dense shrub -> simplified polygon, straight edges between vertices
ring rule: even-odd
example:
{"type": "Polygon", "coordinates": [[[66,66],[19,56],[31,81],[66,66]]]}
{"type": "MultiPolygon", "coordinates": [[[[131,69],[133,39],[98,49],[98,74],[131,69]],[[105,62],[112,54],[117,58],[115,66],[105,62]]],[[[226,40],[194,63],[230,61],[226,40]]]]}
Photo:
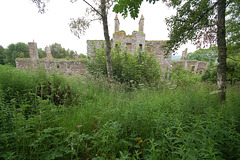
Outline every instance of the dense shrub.
{"type": "MultiPolygon", "coordinates": [[[[240,81],[240,64],[239,59],[235,58],[237,59],[227,59],[227,76],[226,74],[227,82],[229,82],[231,84],[235,84],[235,83],[240,81]]],[[[207,69],[203,75],[202,78],[205,81],[216,82],[217,80],[217,66],[213,66],[208,68],[207,69]]]]}
{"type": "Polygon", "coordinates": [[[182,67],[182,65],[180,64],[178,65],[177,66],[172,68],[170,75],[170,81],[174,84],[178,86],[187,86],[199,83],[199,81],[201,77],[201,75],[199,74],[194,74],[193,71],[190,70],[186,68],[182,67]]]}
{"type": "Polygon", "coordinates": [[[66,80],[64,76],[60,74],[55,73],[51,74],[47,74],[44,69],[45,68],[39,67],[35,72],[18,70],[10,66],[6,66],[0,65],[1,72],[0,73],[0,89],[3,91],[2,98],[9,102],[14,99],[14,100],[18,106],[22,103],[32,103],[36,96],[40,97],[45,100],[49,100],[48,99],[56,105],[72,105],[78,101],[75,88],[71,86],[70,81],[66,80]]]}
{"type": "MultiPolygon", "coordinates": [[[[114,79],[118,82],[127,84],[131,86],[136,86],[140,84],[150,84],[159,80],[160,80],[161,74],[160,69],[160,65],[155,58],[153,53],[149,53],[145,51],[141,51],[139,50],[133,54],[129,53],[125,50],[121,50],[120,48],[120,44],[114,48],[111,53],[111,55],[113,70],[114,79]]],[[[107,75],[106,62],[105,52],[105,48],[100,48],[102,49],[96,49],[95,54],[91,57],[90,58],[88,65],[88,69],[90,73],[97,77],[101,75],[107,75]]]]}
{"type": "Polygon", "coordinates": [[[214,67],[208,67],[205,71],[202,77],[202,80],[205,81],[216,83],[217,81],[217,66],[212,66],[214,67]]]}

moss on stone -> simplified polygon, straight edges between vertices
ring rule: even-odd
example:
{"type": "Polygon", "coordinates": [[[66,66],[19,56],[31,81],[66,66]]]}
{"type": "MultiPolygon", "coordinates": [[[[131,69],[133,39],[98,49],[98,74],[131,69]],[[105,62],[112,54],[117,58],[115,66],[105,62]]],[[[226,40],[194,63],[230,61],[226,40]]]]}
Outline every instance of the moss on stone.
{"type": "Polygon", "coordinates": [[[126,32],[123,30],[113,33],[113,35],[124,35],[122,34],[126,35],[126,32]]]}
{"type": "Polygon", "coordinates": [[[30,61],[30,58],[17,58],[14,60],[19,61],[30,61]]]}
{"type": "Polygon", "coordinates": [[[78,60],[70,59],[55,59],[51,60],[45,59],[41,59],[38,61],[45,62],[45,61],[57,63],[58,62],[85,62],[88,60],[86,59],[76,59],[78,60]]]}
{"type": "Polygon", "coordinates": [[[106,41],[104,40],[87,40],[87,43],[89,41],[93,42],[98,41],[106,41]]]}
{"type": "Polygon", "coordinates": [[[139,33],[144,34],[142,31],[134,31],[131,33],[139,33]]]}
{"type": "Polygon", "coordinates": [[[168,40],[146,40],[146,42],[166,42],[170,40],[168,40]]]}

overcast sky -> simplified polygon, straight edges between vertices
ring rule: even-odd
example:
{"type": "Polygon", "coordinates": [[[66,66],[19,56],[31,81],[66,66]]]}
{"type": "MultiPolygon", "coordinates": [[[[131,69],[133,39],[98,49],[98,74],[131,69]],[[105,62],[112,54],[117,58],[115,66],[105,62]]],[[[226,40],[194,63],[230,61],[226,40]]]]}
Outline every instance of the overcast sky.
{"type": "MultiPolygon", "coordinates": [[[[100,40],[104,39],[102,23],[101,25],[98,21],[92,23],[90,27],[86,32],[86,34],[79,39],[73,34],[71,32],[69,26],[70,18],[75,18],[83,16],[85,12],[86,4],[82,0],[72,3],[68,0],[50,0],[46,7],[47,9],[46,13],[42,14],[38,13],[38,7],[29,0],[0,0],[0,17],[1,23],[0,28],[0,44],[5,48],[12,43],[22,42],[27,43],[33,41],[37,42],[38,48],[43,48],[47,45],[50,45],[54,43],[60,43],[62,47],[71,49],[77,51],[77,52],[86,54],[87,49],[86,44],[86,40],[100,40]]],[[[167,7],[159,1],[153,5],[146,3],[142,4],[139,17],[142,13],[145,19],[144,32],[146,35],[146,40],[168,40],[168,34],[167,27],[165,23],[165,18],[175,14],[174,10],[167,7]]],[[[138,30],[138,23],[140,17],[135,20],[129,18],[123,19],[119,14],[118,16],[120,23],[120,30],[125,30],[127,34],[131,34],[133,30],[138,30]]],[[[112,38],[114,27],[114,19],[116,14],[112,12],[108,18],[110,37],[112,38]]],[[[187,47],[189,52],[196,50],[196,47],[190,44],[181,47],[177,52],[180,54],[187,47]]]]}

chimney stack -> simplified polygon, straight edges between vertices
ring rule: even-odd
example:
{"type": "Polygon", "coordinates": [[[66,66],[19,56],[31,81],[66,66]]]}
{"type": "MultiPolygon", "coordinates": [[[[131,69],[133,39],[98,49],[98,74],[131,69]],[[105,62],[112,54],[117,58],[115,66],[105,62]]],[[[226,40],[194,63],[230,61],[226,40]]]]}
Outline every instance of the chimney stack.
{"type": "Polygon", "coordinates": [[[115,22],[115,32],[118,32],[119,31],[119,27],[120,23],[118,19],[117,14],[116,15],[116,16],[114,20],[115,22]]]}
{"type": "Polygon", "coordinates": [[[36,62],[39,58],[38,54],[37,43],[36,44],[33,40],[33,42],[29,42],[28,44],[29,46],[29,50],[30,58],[32,62],[32,63],[36,63],[36,62]]]}
{"type": "Polygon", "coordinates": [[[139,32],[143,32],[144,26],[144,18],[142,14],[139,22],[139,32]]]}

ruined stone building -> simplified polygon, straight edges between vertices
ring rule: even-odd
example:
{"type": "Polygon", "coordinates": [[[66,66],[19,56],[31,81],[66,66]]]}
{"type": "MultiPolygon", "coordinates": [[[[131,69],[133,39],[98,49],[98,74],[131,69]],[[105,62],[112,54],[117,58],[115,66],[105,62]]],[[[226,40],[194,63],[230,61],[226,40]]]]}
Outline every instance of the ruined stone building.
{"type": "Polygon", "coordinates": [[[47,45],[45,48],[45,52],[46,50],[47,57],[42,59],[39,59],[37,44],[38,43],[33,42],[29,42],[28,45],[29,45],[29,49],[30,59],[28,58],[18,58],[15,60],[16,64],[16,68],[21,69],[34,69],[39,65],[43,66],[44,67],[46,71],[51,72],[51,71],[55,71],[59,73],[63,73],[66,75],[81,75],[86,73],[86,70],[85,63],[77,60],[71,60],[57,59],[53,59],[50,48],[47,45]]]}
{"type": "MultiPolygon", "coordinates": [[[[123,48],[124,49],[125,49],[129,52],[134,54],[138,49],[145,50],[149,52],[153,52],[157,59],[160,63],[163,71],[167,71],[171,66],[171,54],[170,54],[166,56],[165,53],[166,53],[162,46],[166,44],[166,41],[162,40],[147,40],[145,39],[144,26],[144,19],[143,14],[141,17],[139,23],[139,27],[138,31],[134,31],[133,30],[132,35],[126,35],[126,32],[122,30],[119,30],[120,26],[120,23],[118,18],[116,14],[116,16],[114,20],[115,24],[115,28],[111,42],[112,42],[112,47],[114,47],[120,43],[123,48]]],[[[104,46],[106,41],[102,40],[88,40],[87,43],[87,52],[88,56],[93,55],[94,53],[94,48],[100,48],[104,46]]]]}
{"type": "MultiPolygon", "coordinates": [[[[160,63],[162,71],[170,71],[172,66],[180,65],[186,68],[193,70],[194,73],[200,73],[206,68],[208,64],[207,62],[193,61],[186,61],[187,54],[187,50],[184,51],[182,60],[172,63],[171,58],[171,54],[165,55],[166,51],[165,51],[162,46],[166,45],[166,41],[160,40],[145,40],[144,25],[144,18],[142,15],[139,22],[139,27],[138,31],[133,31],[131,35],[126,35],[125,31],[119,30],[120,24],[118,17],[116,16],[114,20],[115,22],[115,30],[111,41],[112,43],[112,47],[121,44],[122,49],[126,49],[129,52],[133,54],[139,49],[142,50],[146,50],[149,52],[153,52],[156,58],[160,63]]],[[[84,74],[87,72],[86,68],[85,63],[77,60],[77,55],[74,56],[76,60],[71,60],[55,59],[52,57],[50,48],[47,46],[45,49],[47,57],[43,59],[39,59],[37,44],[34,42],[28,42],[29,48],[30,58],[18,58],[14,61],[16,61],[16,67],[19,69],[34,69],[38,64],[44,67],[46,71],[50,71],[54,70],[60,73],[64,73],[66,75],[71,75],[75,74],[80,75],[84,74]]],[[[87,40],[87,52],[88,56],[94,55],[95,48],[103,48],[105,44],[105,40],[87,40]]]]}

